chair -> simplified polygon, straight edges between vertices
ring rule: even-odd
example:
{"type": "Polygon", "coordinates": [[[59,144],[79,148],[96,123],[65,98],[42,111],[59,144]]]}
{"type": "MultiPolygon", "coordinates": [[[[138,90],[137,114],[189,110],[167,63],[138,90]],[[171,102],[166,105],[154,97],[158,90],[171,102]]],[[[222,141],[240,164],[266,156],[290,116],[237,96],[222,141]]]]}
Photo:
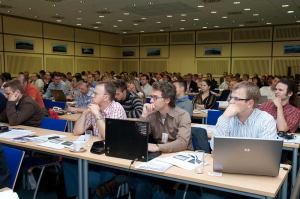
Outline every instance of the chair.
{"type": "Polygon", "coordinates": [[[212,125],[216,125],[218,119],[223,113],[223,111],[219,110],[208,110],[207,120],[207,124],[212,125]]]}
{"type": "Polygon", "coordinates": [[[66,103],[67,102],[56,102],[49,99],[44,99],[43,102],[44,100],[45,107],[48,111],[49,109],[55,107],[53,106],[58,107],[62,109],[65,109],[66,103]]]}
{"type": "Polygon", "coordinates": [[[216,101],[212,107],[211,109],[213,109],[218,110],[219,108],[219,102],[216,101]]]}
{"type": "Polygon", "coordinates": [[[292,190],[290,199],[299,199],[300,197],[300,175],[299,171],[300,173],[300,167],[298,170],[298,173],[296,181],[294,186],[292,190]]]}
{"type": "MultiPolygon", "coordinates": [[[[28,164],[24,167],[27,168],[26,171],[31,171],[34,169],[39,169],[41,170],[39,176],[38,175],[38,180],[36,186],[36,187],[33,198],[35,199],[37,195],[38,190],[43,174],[45,169],[49,167],[54,167],[56,170],[57,171],[59,170],[60,166],[59,160],[44,159],[32,157],[30,157],[29,160],[31,162],[27,162],[28,164]],[[33,162],[33,166],[32,164],[33,162]]],[[[66,120],[54,119],[46,117],[44,117],[41,122],[40,127],[46,129],[60,131],[64,132],[66,128],[67,124],[67,122],[66,120]]]]}
{"type": "Polygon", "coordinates": [[[9,188],[14,189],[15,185],[19,172],[24,156],[25,152],[21,150],[13,148],[6,146],[1,147],[3,148],[4,157],[8,168],[9,168],[9,175],[10,173],[9,182],[9,188]]]}
{"type": "Polygon", "coordinates": [[[204,153],[211,153],[210,144],[209,146],[207,131],[205,129],[197,127],[192,127],[191,130],[192,138],[192,142],[194,150],[202,150],[206,152],[204,153]]]}

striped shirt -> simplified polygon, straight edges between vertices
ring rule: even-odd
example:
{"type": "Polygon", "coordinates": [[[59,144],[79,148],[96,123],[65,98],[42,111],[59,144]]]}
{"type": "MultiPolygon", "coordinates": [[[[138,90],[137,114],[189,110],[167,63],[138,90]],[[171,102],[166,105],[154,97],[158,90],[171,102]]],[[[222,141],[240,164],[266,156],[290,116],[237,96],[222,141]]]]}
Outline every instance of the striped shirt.
{"type": "Polygon", "coordinates": [[[143,104],[142,99],[132,93],[127,91],[127,95],[125,100],[123,101],[118,101],[123,107],[125,111],[128,118],[139,118],[141,116],[143,109],[143,104]]]}
{"type": "MultiPolygon", "coordinates": [[[[269,139],[277,139],[276,122],[272,116],[266,112],[262,111],[258,109],[254,109],[252,113],[244,123],[239,120],[237,116],[229,118],[225,118],[223,115],[219,117],[214,134],[214,136],[240,137],[256,138],[269,139]]],[[[212,150],[214,142],[212,137],[211,144],[210,142],[212,150]]]]}
{"type": "MultiPolygon", "coordinates": [[[[104,118],[124,119],[126,119],[126,114],[123,108],[118,102],[112,101],[110,105],[104,110],[100,110],[101,113],[104,118]]],[[[93,128],[93,135],[95,136],[99,136],[99,130],[96,123],[97,121],[95,117],[92,113],[89,113],[86,118],[85,125],[85,129],[87,129],[91,127],[93,128]]]]}
{"type": "Polygon", "coordinates": [[[85,108],[90,104],[93,96],[94,88],[92,87],[90,87],[88,92],[87,94],[83,94],[80,92],[79,91],[77,95],[75,95],[76,107],[85,108]]]}

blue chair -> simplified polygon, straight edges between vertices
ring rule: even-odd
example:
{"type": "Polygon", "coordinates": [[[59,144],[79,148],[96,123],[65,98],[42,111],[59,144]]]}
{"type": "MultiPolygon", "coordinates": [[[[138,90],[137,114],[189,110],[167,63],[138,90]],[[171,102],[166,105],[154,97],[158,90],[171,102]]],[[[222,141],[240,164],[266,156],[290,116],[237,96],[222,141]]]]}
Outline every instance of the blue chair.
{"type": "Polygon", "coordinates": [[[67,121],[65,120],[49,118],[50,117],[44,117],[41,122],[40,127],[41,128],[52,130],[60,131],[65,132],[66,127],[67,125],[67,121]]]}
{"type": "Polygon", "coordinates": [[[216,125],[218,119],[223,113],[224,112],[220,110],[216,110],[210,109],[212,110],[208,110],[207,120],[207,124],[212,125],[216,125]]]}
{"type": "Polygon", "coordinates": [[[219,102],[216,101],[212,107],[211,109],[215,109],[218,110],[219,108],[219,102]]]}
{"type": "Polygon", "coordinates": [[[44,100],[45,107],[48,111],[49,109],[55,107],[53,106],[58,107],[62,109],[65,109],[66,103],[67,102],[56,102],[49,99],[44,99],[43,102],[44,100]]]}
{"type": "Polygon", "coordinates": [[[4,157],[8,168],[9,168],[10,177],[9,178],[9,188],[14,189],[15,185],[19,172],[24,156],[25,152],[21,150],[13,148],[7,146],[3,146],[4,157]]]}
{"type": "MultiPolygon", "coordinates": [[[[27,161],[27,165],[24,167],[26,171],[30,170],[31,171],[34,169],[40,169],[40,174],[39,174],[37,183],[33,198],[35,199],[37,196],[39,186],[45,169],[49,167],[54,167],[58,173],[59,167],[60,169],[60,164],[59,160],[51,160],[32,157],[31,158],[30,156],[29,161],[27,161]]],[[[41,122],[40,127],[46,129],[60,131],[64,132],[66,128],[67,125],[67,121],[66,120],[54,119],[48,117],[44,117],[41,122]]]]}

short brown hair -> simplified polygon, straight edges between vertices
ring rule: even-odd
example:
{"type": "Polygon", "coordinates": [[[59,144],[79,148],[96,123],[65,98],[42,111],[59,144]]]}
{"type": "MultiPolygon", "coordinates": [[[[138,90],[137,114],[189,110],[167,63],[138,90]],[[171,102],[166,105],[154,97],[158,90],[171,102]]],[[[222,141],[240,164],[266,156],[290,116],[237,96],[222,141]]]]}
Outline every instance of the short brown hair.
{"type": "Polygon", "coordinates": [[[153,88],[153,90],[161,91],[163,99],[164,98],[168,98],[170,99],[169,106],[173,108],[175,107],[176,97],[176,90],[175,86],[171,83],[170,82],[166,82],[162,81],[164,82],[154,82],[152,86],[153,88]]]}
{"type": "Polygon", "coordinates": [[[116,90],[116,88],[113,82],[111,81],[103,81],[99,83],[98,82],[97,86],[99,85],[103,85],[106,92],[109,96],[112,102],[115,98],[116,90]]]}
{"type": "Polygon", "coordinates": [[[24,94],[25,92],[23,86],[22,86],[20,81],[16,79],[12,80],[11,80],[4,84],[4,88],[8,88],[7,87],[11,88],[11,89],[14,93],[17,89],[18,90],[22,93],[20,94],[24,94]]]}
{"type": "Polygon", "coordinates": [[[250,100],[250,99],[254,100],[255,104],[256,105],[261,95],[260,94],[259,88],[253,83],[251,82],[245,81],[243,81],[238,83],[233,87],[233,91],[238,90],[236,89],[244,88],[246,91],[246,98],[250,100]]]}

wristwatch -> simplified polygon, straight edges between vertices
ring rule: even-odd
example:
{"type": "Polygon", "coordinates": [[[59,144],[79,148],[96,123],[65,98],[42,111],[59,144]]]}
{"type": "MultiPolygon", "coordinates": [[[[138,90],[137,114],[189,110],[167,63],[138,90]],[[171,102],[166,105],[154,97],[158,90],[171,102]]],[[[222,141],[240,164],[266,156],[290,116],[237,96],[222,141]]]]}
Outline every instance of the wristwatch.
{"type": "Polygon", "coordinates": [[[101,120],[103,120],[103,117],[99,115],[97,116],[96,117],[96,121],[101,120]]]}

